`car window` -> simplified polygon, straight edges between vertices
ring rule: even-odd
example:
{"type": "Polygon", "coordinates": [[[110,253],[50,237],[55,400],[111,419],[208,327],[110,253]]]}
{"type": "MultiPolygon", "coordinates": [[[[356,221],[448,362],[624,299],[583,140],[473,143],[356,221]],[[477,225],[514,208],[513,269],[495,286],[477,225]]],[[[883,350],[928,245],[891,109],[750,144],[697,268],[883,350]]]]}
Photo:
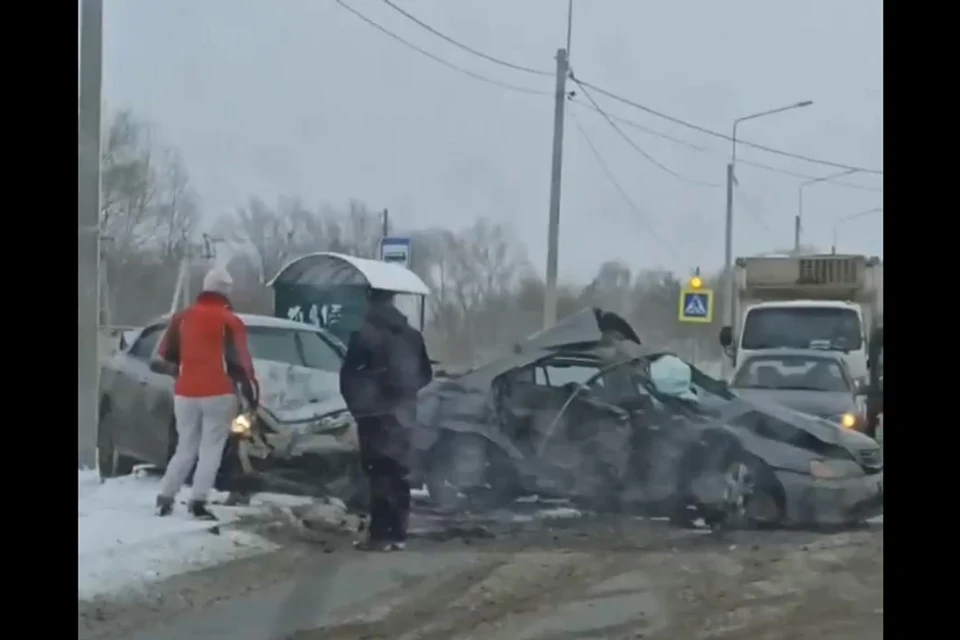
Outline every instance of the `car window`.
{"type": "Polygon", "coordinates": [[[754,357],[747,360],[734,375],[732,386],[736,388],[754,388],[835,392],[846,392],[852,390],[849,378],[842,363],[831,359],[800,355],[772,355],[754,357]]]}
{"type": "Polygon", "coordinates": [[[317,332],[279,327],[267,327],[247,326],[249,349],[253,358],[332,372],[339,372],[342,361],[340,353],[317,332]]]}
{"type": "Polygon", "coordinates": [[[299,344],[303,362],[306,367],[332,372],[340,372],[342,361],[341,355],[320,334],[310,331],[300,331],[296,333],[299,344]]]}
{"type": "Polygon", "coordinates": [[[286,328],[268,327],[248,327],[248,344],[251,355],[254,359],[258,359],[300,366],[304,366],[304,361],[296,337],[297,332],[286,328]]]}
{"type": "Polygon", "coordinates": [[[133,344],[128,353],[132,356],[140,359],[149,360],[153,355],[156,350],[160,339],[165,329],[165,325],[157,325],[143,330],[135,343],[133,344]]]}
{"type": "MultiPolygon", "coordinates": [[[[535,383],[542,386],[561,387],[569,383],[585,384],[600,371],[598,367],[585,365],[570,365],[548,364],[535,368],[535,383]]],[[[603,385],[602,377],[593,382],[599,386],[603,385]]]]}

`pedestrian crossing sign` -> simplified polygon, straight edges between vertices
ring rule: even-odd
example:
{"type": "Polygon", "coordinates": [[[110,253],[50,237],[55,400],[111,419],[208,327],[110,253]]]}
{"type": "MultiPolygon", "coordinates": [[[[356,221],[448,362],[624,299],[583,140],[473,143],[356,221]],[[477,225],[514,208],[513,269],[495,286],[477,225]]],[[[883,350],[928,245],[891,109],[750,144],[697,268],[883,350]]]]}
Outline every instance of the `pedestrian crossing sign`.
{"type": "Polygon", "coordinates": [[[708,323],[712,322],[713,316],[713,291],[708,289],[699,288],[697,289],[684,289],[681,293],[679,304],[679,311],[678,318],[680,322],[695,323],[708,323]]]}

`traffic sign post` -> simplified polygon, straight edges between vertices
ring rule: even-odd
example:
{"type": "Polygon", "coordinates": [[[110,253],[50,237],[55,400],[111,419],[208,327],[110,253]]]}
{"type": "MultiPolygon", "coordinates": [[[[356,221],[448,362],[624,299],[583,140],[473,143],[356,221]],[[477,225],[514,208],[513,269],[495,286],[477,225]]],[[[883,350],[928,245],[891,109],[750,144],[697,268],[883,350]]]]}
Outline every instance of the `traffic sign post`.
{"type": "Polygon", "coordinates": [[[713,290],[702,288],[688,288],[681,291],[679,303],[678,321],[688,323],[710,323],[713,319],[713,290]]]}
{"type": "Polygon", "coordinates": [[[409,269],[411,265],[410,257],[411,239],[403,237],[382,237],[380,244],[380,259],[381,261],[399,264],[409,269]]]}

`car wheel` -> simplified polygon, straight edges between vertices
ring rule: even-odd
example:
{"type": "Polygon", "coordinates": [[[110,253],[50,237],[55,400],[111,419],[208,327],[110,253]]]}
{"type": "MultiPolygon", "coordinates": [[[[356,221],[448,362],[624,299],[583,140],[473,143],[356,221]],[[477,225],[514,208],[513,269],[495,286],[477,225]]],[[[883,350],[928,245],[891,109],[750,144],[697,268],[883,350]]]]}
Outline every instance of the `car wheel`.
{"type": "Polygon", "coordinates": [[[106,407],[102,407],[99,418],[98,431],[98,470],[101,480],[131,474],[136,463],[133,458],[119,454],[114,447],[113,432],[113,419],[112,414],[106,407]]]}
{"type": "Polygon", "coordinates": [[[781,524],[783,520],[783,504],[777,489],[778,485],[771,471],[760,462],[739,452],[728,459],[722,470],[724,498],[722,512],[713,514],[705,520],[711,528],[734,528],[738,529],[753,528],[769,528],[781,524]]]}
{"type": "Polygon", "coordinates": [[[460,491],[456,470],[456,458],[457,454],[456,437],[445,437],[432,448],[427,458],[427,471],[425,475],[425,482],[429,495],[430,502],[436,507],[444,511],[454,511],[461,507],[464,499],[460,491]]]}
{"type": "Polygon", "coordinates": [[[512,467],[506,466],[502,456],[491,450],[486,440],[478,436],[447,434],[437,443],[428,456],[425,480],[432,504],[445,511],[453,511],[470,504],[482,508],[490,508],[500,501],[509,490],[512,467]]]}

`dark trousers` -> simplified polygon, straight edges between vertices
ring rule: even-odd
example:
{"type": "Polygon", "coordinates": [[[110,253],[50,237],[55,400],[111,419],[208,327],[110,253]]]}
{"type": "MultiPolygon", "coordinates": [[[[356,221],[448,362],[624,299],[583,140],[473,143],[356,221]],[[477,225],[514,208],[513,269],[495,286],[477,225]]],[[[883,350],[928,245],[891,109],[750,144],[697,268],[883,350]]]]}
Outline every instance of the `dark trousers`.
{"type": "Polygon", "coordinates": [[[410,506],[409,469],[406,462],[407,434],[392,416],[379,416],[358,419],[358,427],[361,455],[361,463],[369,484],[370,503],[369,508],[370,513],[369,536],[371,540],[379,541],[402,542],[406,540],[410,506]]]}

